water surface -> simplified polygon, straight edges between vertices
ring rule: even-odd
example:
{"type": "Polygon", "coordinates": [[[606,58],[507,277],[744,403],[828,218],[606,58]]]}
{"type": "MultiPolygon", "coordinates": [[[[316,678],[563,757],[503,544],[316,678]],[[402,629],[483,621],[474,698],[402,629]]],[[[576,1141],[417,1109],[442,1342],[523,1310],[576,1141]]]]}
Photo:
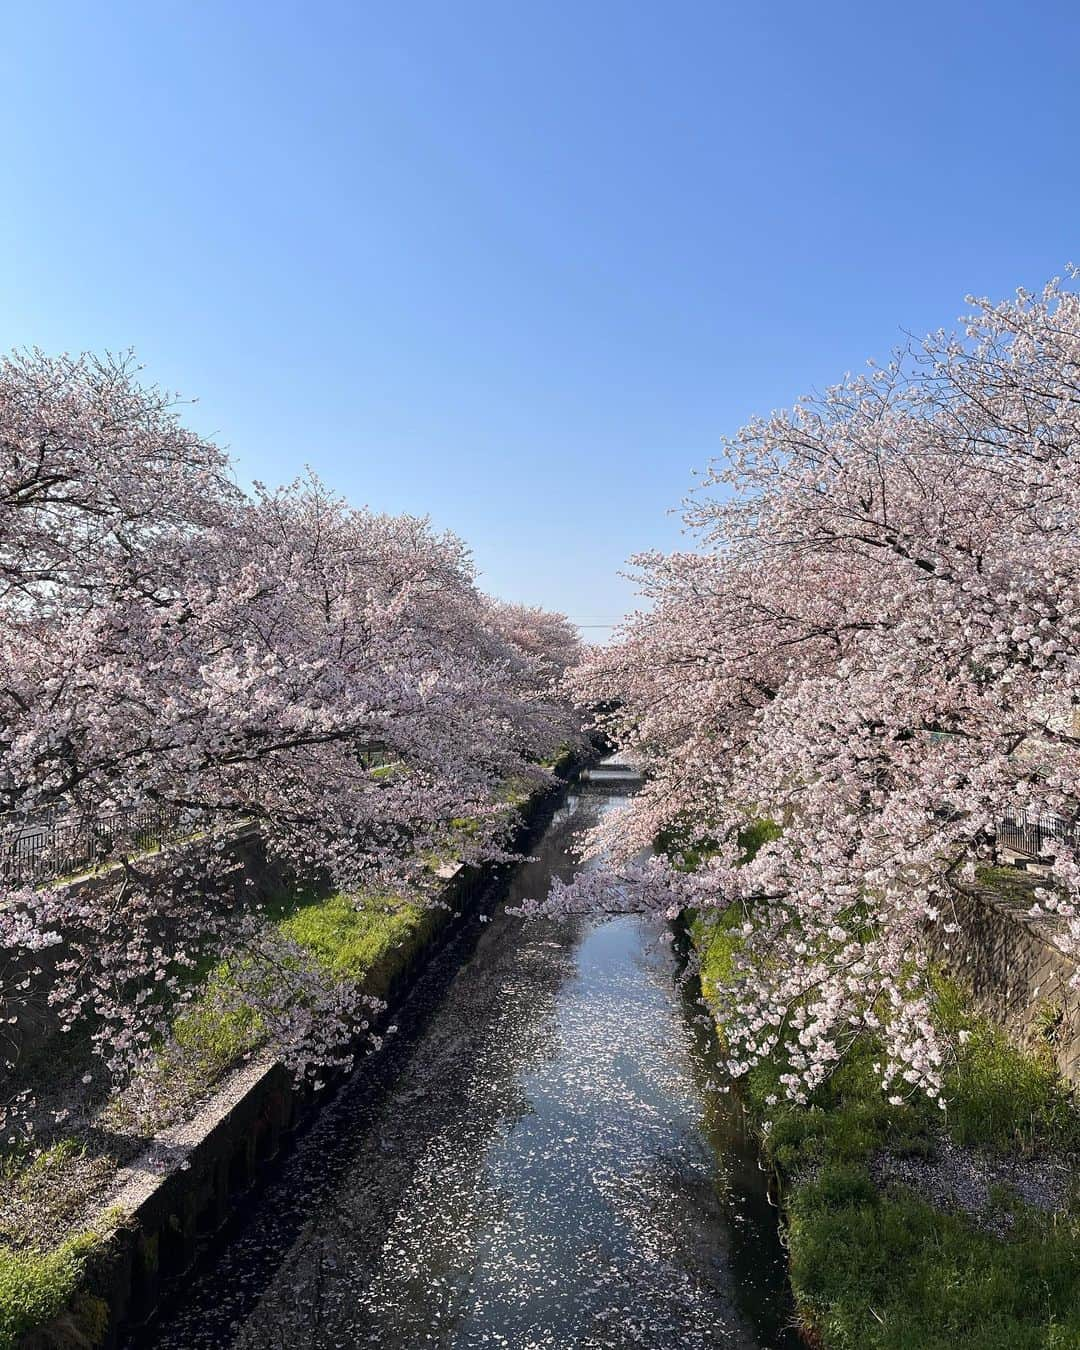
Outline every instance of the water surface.
{"type": "MultiPolygon", "coordinates": [[[[779,1350],[792,1346],[782,1257],[760,1170],[736,1100],[717,1089],[716,1044],[695,1002],[679,985],[679,963],[664,928],[636,918],[526,922],[506,914],[500,903],[490,919],[461,933],[425,976],[390,1050],[347,1083],[268,1184],[233,1224],[226,1243],[158,1324],[135,1343],[164,1350],[321,1350],[350,1347],[540,1350],[734,1347],[779,1350]]],[[[513,873],[505,903],[544,893],[552,876],[573,872],[572,836],[613,804],[599,795],[569,797],[535,849],[538,859],[513,873]]]]}

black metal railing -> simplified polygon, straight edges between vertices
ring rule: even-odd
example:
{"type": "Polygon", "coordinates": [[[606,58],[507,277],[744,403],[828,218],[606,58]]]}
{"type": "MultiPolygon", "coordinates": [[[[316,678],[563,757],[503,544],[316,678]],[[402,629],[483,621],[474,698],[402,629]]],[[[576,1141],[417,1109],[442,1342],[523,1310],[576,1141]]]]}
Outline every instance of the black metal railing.
{"type": "MultiPolygon", "coordinates": [[[[143,854],[206,831],[211,817],[199,810],[171,805],[148,805],[133,809],[92,812],[53,806],[29,812],[0,812],[0,886],[35,885],[59,878],[76,876],[119,857],[143,854]]],[[[380,740],[369,740],[357,746],[357,758],[368,772],[398,763],[400,755],[380,740]]]]}
{"type": "Polygon", "coordinates": [[[34,884],[85,872],[121,855],[145,854],[199,830],[201,821],[197,813],[175,806],[149,806],[94,814],[49,811],[26,815],[0,816],[0,882],[8,886],[34,884]]]}
{"type": "Polygon", "coordinates": [[[1037,859],[1053,856],[1056,847],[1064,846],[1075,847],[1077,840],[1075,827],[1061,815],[1046,812],[1035,815],[1022,811],[1012,813],[1002,818],[997,824],[997,844],[999,849],[1003,848],[1026,857],[1037,859]]]}

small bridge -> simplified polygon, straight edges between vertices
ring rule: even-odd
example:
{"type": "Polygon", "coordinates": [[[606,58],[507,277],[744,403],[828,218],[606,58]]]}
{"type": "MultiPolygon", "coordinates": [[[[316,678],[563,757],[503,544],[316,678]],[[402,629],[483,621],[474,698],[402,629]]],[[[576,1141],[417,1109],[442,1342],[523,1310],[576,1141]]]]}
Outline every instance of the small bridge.
{"type": "Polygon", "coordinates": [[[614,755],[583,771],[578,780],[579,791],[602,793],[608,795],[631,795],[639,789],[643,781],[640,769],[635,765],[614,755]]]}

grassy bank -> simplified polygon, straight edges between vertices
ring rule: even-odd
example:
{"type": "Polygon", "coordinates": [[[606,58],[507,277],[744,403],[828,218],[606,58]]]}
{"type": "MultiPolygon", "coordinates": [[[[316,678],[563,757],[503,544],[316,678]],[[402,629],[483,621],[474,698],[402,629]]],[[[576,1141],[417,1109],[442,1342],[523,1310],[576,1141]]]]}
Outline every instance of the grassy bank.
{"type": "MultiPolygon", "coordinates": [[[[327,983],[348,983],[377,998],[384,998],[394,977],[445,918],[445,911],[382,895],[358,898],[334,893],[329,896],[283,901],[273,919],[273,927],[300,959],[313,966],[327,983]]],[[[273,971],[262,971],[257,964],[222,963],[212,971],[194,1002],[178,1018],[174,1029],[175,1051],[163,1073],[204,1086],[215,1081],[244,1056],[263,1046],[267,1037],[261,1013],[243,998],[244,990],[264,979],[273,979],[273,971]]]]}
{"type": "MultiPolygon", "coordinates": [[[[46,1252],[0,1250],[0,1348],[10,1350],[24,1333],[51,1320],[69,1305],[82,1278],[87,1261],[99,1245],[100,1239],[95,1233],[86,1233],[46,1252]]],[[[101,1320],[93,1299],[72,1310],[72,1325],[80,1330],[86,1344],[94,1344],[92,1337],[101,1320]]]]}
{"type": "MultiPolygon", "coordinates": [[[[1075,1161],[1080,1149],[1080,1119],[1075,1101],[1046,1058],[1014,1048],[994,1025],[973,1014],[958,986],[943,979],[937,983],[937,1018],[951,1034],[966,1033],[945,1085],[947,1113],[922,1100],[894,1108],[885,1101],[873,1071],[876,1046],[861,1045],[807,1107],[769,1107],[768,1099],[779,1092],[780,1062],[766,1063],[751,1073],[745,1087],[747,1108],[762,1130],[762,1146],[781,1179],[795,1299],[810,1343],[832,1350],[1054,1350],[1080,1347],[1080,1218],[1075,1173],[1063,1207],[1056,1213],[1022,1201],[1016,1185],[1054,1159],[1055,1175],[1067,1175],[1057,1160],[1075,1161]],[[966,1175],[1011,1178],[989,1183],[984,1204],[963,1206],[936,1190],[934,1180],[947,1164],[966,1175]]],[[[691,932],[701,957],[703,990],[707,998],[730,975],[738,941],[733,920],[697,921],[691,932]]]]}

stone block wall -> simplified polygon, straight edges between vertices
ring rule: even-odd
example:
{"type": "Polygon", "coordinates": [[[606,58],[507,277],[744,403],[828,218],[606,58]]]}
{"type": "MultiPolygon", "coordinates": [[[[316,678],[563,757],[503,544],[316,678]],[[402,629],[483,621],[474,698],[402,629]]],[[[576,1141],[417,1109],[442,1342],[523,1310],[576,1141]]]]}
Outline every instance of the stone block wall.
{"type": "Polygon", "coordinates": [[[953,911],[960,930],[950,935],[936,934],[935,951],[946,967],[971,988],[978,1008],[1003,1026],[1016,1042],[1031,1047],[1048,1047],[1063,1077],[1080,1088],[1080,990],[1077,986],[1078,962],[1059,945],[1054,919],[1029,915],[1029,904],[1021,899],[1011,900],[987,888],[956,891],[953,911]]]}

